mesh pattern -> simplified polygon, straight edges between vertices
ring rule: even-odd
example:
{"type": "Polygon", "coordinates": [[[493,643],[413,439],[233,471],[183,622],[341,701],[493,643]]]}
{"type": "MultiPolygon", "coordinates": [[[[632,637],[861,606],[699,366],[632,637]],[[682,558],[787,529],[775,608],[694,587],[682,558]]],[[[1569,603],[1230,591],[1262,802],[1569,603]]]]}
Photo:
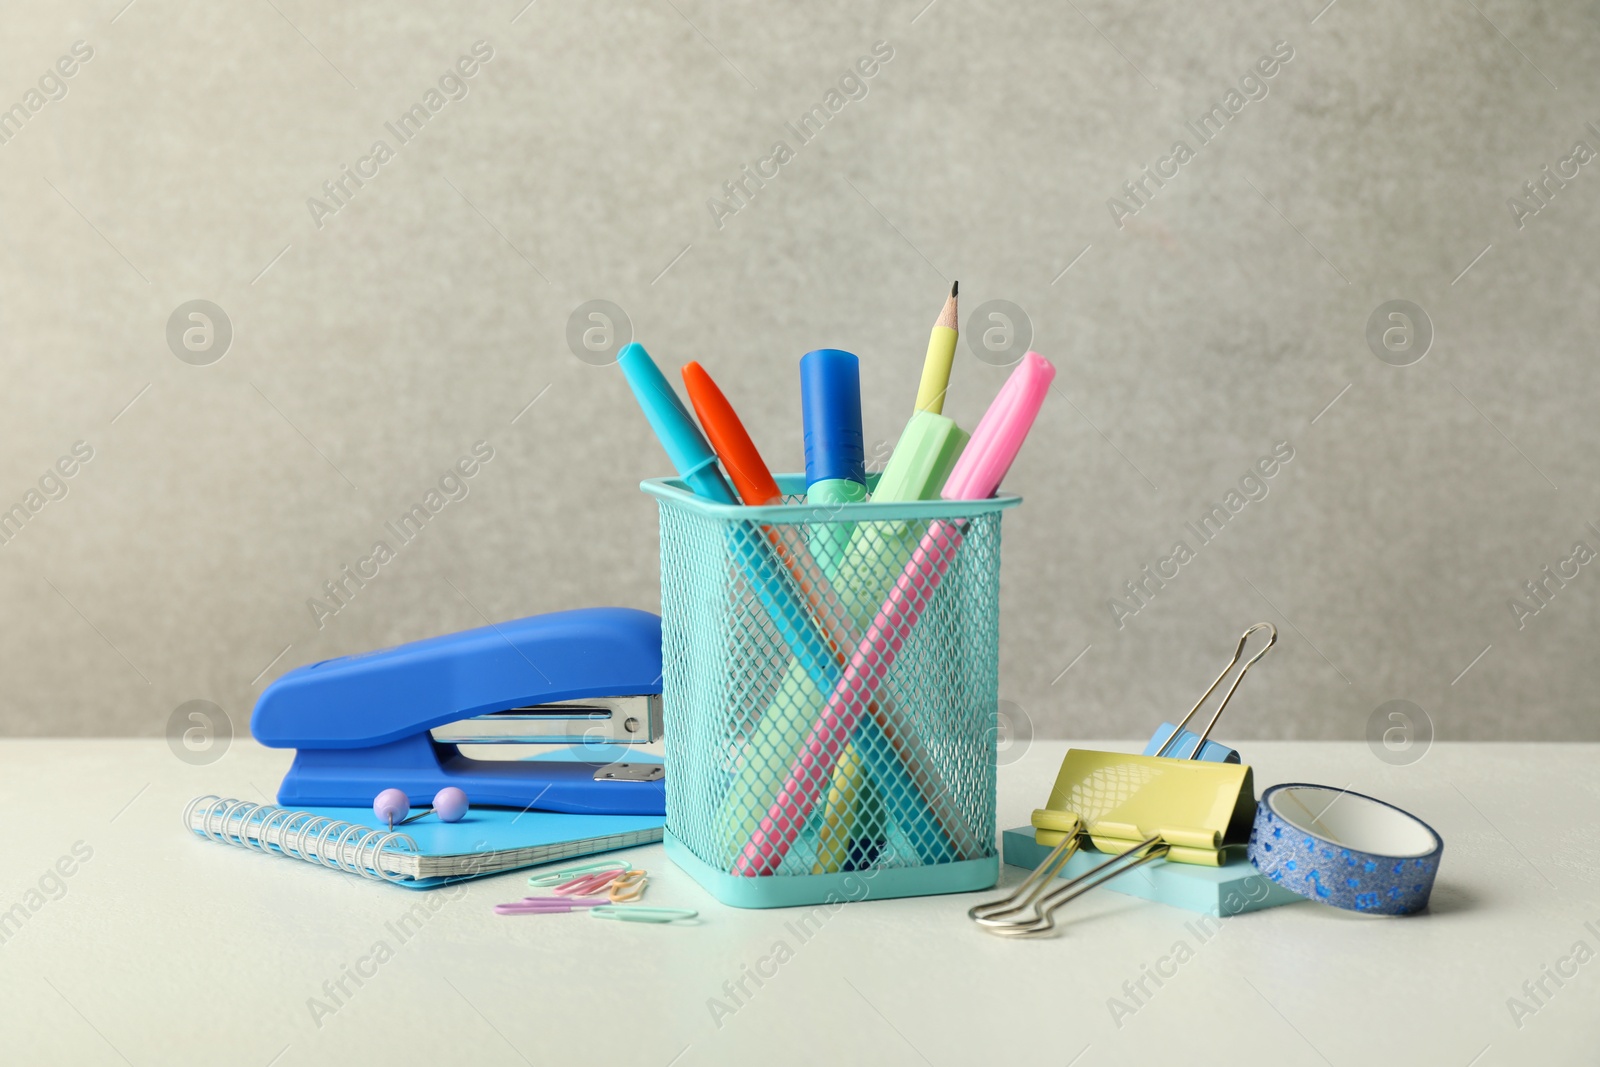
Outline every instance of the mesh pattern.
{"type": "Polygon", "coordinates": [[[995,796],[994,744],[998,687],[998,611],[1001,513],[993,510],[959,520],[849,521],[850,508],[800,510],[795,521],[760,523],[701,514],[690,504],[660,496],[661,565],[668,829],[694,855],[718,870],[735,874],[788,876],[925,866],[994,856],[995,796]]]}

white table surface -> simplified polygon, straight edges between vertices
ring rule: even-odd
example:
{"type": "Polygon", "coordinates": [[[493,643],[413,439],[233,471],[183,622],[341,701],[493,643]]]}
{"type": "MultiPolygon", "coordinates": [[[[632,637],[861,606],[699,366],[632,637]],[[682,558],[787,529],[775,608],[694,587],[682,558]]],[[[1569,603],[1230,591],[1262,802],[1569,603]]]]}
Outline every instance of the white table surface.
{"type": "MultiPolygon", "coordinates": [[[[387,928],[418,901],[418,893],[198,840],[178,825],[184,803],[204,792],[257,800],[273,794],[290,756],[244,739],[209,767],[186,766],[160,740],[0,741],[0,796],[6,809],[0,912],[22,902],[61,857],[93,850],[20,927],[0,944],[0,1062],[23,1064],[646,1064],[1114,1064],[1600,1064],[1600,874],[1594,825],[1600,806],[1600,745],[1438,744],[1416,765],[1391,768],[1358,743],[1248,743],[1258,789],[1289,779],[1351,788],[1391,801],[1432,823],[1446,842],[1430,912],[1405,919],[1362,917],[1307,902],[1228,919],[1207,941],[1195,935],[1191,913],[1101,890],[1076,903],[1061,937],[1015,943],[981,933],[963,914],[981,895],[869,902],[839,908],[805,941],[793,932],[794,911],[742,911],[721,906],[650,846],[630,853],[652,875],[647,903],[699,908],[697,926],[610,924],[579,914],[503,919],[490,905],[523,896],[526,873],[487,878],[458,890],[403,944],[387,928]],[[1108,1001],[1182,939],[1194,954],[1119,1026],[1108,1001]],[[393,953],[333,1014],[315,1020],[307,1002],[384,940],[393,953]],[[714,1021],[709,1002],[783,941],[792,954],[733,1014],[714,1021]],[[1594,955],[1517,1021],[1507,1005],[1582,940],[1594,955]]],[[[1021,825],[1044,798],[1067,743],[1038,742],[1000,777],[1001,827],[1021,825]]]]}

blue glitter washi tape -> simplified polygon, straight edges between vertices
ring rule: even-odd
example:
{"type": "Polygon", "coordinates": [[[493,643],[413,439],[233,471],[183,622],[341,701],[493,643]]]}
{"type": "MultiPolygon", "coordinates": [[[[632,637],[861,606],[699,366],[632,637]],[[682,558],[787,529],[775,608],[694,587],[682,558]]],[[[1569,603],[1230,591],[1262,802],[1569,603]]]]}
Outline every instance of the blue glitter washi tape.
{"type": "Polygon", "coordinates": [[[1358,912],[1387,915],[1412,914],[1427,905],[1443,852],[1443,840],[1428,824],[1397,807],[1359,793],[1307,783],[1287,783],[1270,787],[1259,800],[1247,854],[1258,870],[1275,883],[1315,901],[1358,912]]]}

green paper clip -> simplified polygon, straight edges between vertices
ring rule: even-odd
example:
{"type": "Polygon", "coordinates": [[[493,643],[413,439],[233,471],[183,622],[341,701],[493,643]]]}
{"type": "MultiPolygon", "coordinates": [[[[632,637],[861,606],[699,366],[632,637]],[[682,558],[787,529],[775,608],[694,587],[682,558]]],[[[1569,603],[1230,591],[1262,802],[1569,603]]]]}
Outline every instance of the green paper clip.
{"type": "Polygon", "coordinates": [[[610,860],[567,868],[551,873],[529,877],[528,884],[533,887],[543,887],[556,885],[582,875],[615,870],[626,871],[630,866],[629,862],[618,860],[610,860]]]}
{"type": "Polygon", "coordinates": [[[633,905],[601,905],[589,909],[591,915],[597,918],[634,922],[657,923],[670,923],[677,920],[695,919],[699,913],[692,909],[656,907],[633,905]]]}

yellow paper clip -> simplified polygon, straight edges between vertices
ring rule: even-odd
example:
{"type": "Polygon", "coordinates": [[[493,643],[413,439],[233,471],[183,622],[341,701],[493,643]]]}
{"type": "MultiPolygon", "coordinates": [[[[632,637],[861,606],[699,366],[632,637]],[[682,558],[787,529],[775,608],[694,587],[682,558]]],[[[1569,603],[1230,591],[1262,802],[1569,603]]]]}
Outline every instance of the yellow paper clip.
{"type": "Polygon", "coordinates": [[[607,896],[608,900],[613,903],[624,903],[636,901],[642,898],[648,879],[647,873],[642,870],[629,870],[615,879],[611,884],[607,896]]]}
{"type": "Polygon", "coordinates": [[[1248,765],[1198,761],[1197,757],[1246,672],[1274,645],[1278,633],[1268,622],[1250,626],[1241,637],[1233,658],[1158,752],[1150,756],[1071,749],[1065,757],[1046,807],[1033,812],[1036,843],[1055,846],[1045,859],[1009,896],[970,908],[968,916],[991,933],[1016,937],[1036,936],[1054,930],[1053,911],[1121,873],[1158,859],[1205,866],[1221,866],[1226,847],[1247,840],[1255,811],[1252,770],[1248,765]],[[1186,760],[1160,756],[1182,733],[1183,727],[1239,661],[1250,636],[1258,630],[1269,631],[1268,644],[1245,663],[1186,760]],[[1046,890],[1079,846],[1086,843],[1111,857],[1046,894],[1046,890]]]}

